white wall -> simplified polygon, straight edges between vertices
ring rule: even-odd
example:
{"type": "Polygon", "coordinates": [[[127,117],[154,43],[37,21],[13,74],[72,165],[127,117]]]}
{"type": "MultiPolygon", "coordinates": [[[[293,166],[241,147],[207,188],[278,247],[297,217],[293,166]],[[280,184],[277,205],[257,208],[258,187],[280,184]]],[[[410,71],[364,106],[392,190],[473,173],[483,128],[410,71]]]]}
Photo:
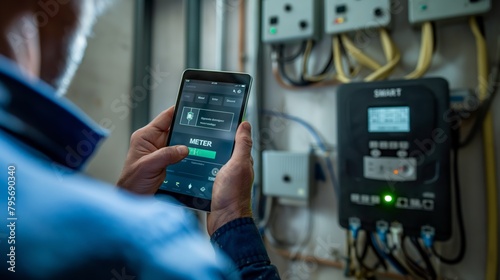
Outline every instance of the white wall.
{"type": "Polygon", "coordinates": [[[68,92],[67,97],[79,106],[97,122],[111,130],[111,135],[91,161],[87,170],[90,175],[111,183],[116,183],[122,169],[128,148],[130,136],[130,118],[127,112],[112,109],[112,103],[127,97],[131,89],[132,62],[133,14],[134,0],[120,0],[110,11],[100,18],[94,30],[94,36],[89,39],[89,45],[82,64],[68,92]]]}
{"type": "MultiPolygon", "coordinates": [[[[467,254],[463,262],[458,266],[450,267],[444,266],[440,268],[444,275],[461,279],[484,279],[486,256],[485,234],[486,230],[485,192],[481,143],[479,136],[471,146],[461,150],[460,174],[462,186],[463,208],[468,238],[467,254]]],[[[163,71],[169,71],[172,75],[154,91],[152,102],[152,117],[174,103],[184,62],[184,32],[183,0],[156,1],[153,64],[159,64],[163,71]]],[[[267,47],[263,69],[258,69],[265,72],[263,99],[265,109],[282,111],[299,117],[311,123],[331,145],[335,145],[336,133],[336,120],[335,87],[291,91],[280,88],[272,77],[269,51],[267,47]]],[[[477,85],[475,41],[464,19],[453,23],[439,24],[437,30],[438,45],[433,66],[428,76],[442,76],[449,80],[452,88],[473,88],[477,85]]],[[[318,183],[316,192],[311,205],[313,234],[310,243],[302,253],[311,254],[326,242],[344,253],[345,233],[338,225],[336,203],[331,183],[318,183]]],[[[394,77],[400,77],[413,70],[416,64],[420,43],[420,32],[407,24],[406,1],[402,1],[403,12],[396,14],[392,35],[403,54],[403,60],[394,77]]],[[[279,266],[280,272],[284,275],[294,270],[295,279],[342,279],[343,272],[336,269],[310,265],[299,262],[291,263],[272,253],[272,260],[279,266]]],[[[307,151],[313,141],[302,126],[287,122],[283,129],[277,129],[272,136],[277,149],[295,151],[307,151]]],[[[215,51],[215,0],[203,0],[203,16],[202,67],[211,68],[216,64],[213,60],[215,51]]],[[[230,1],[228,38],[235,38],[228,41],[228,69],[236,69],[237,57],[234,51],[237,47],[237,1],[230,1]]],[[[301,236],[305,233],[307,222],[302,215],[295,214],[279,212],[280,226],[277,233],[290,233],[301,236]]],[[[492,51],[500,30],[500,8],[495,1],[494,11],[486,17],[486,29],[492,51]]],[[[449,256],[454,253],[459,240],[455,239],[451,242],[446,244],[443,249],[443,254],[449,256]]],[[[382,58],[378,39],[374,39],[368,52],[382,58]]],[[[499,115],[494,113],[496,139],[500,139],[499,115]]],[[[322,54],[325,58],[329,42],[324,41],[322,54]]],[[[272,128],[271,124],[263,123],[261,129],[272,128]]],[[[497,158],[500,168],[500,155],[497,150],[497,158]]],[[[497,100],[492,108],[499,105],[497,100]]]]}

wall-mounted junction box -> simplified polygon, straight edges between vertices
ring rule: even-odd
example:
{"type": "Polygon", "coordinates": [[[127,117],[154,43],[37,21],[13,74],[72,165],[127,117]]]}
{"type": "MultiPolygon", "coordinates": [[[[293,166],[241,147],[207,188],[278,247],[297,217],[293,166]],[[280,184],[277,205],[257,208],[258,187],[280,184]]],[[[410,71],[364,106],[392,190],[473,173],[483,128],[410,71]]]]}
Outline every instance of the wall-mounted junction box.
{"type": "Polygon", "coordinates": [[[272,196],[300,201],[307,203],[309,199],[313,175],[312,153],[297,153],[277,151],[263,151],[263,190],[265,195],[272,196]]]}
{"type": "Polygon", "coordinates": [[[354,1],[350,0],[324,0],[325,30],[327,34],[336,34],[359,30],[375,28],[386,27],[391,23],[391,5],[390,0],[360,0],[354,1]]]}
{"type": "Polygon", "coordinates": [[[262,41],[268,43],[279,43],[311,39],[315,40],[319,40],[321,33],[320,27],[322,18],[320,5],[322,4],[321,0],[262,0],[262,41]]]}
{"type": "Polygon", "coordinates": [[[471,16],[488,12],[491,8],[491,0],[409,0],[409,20],[411,24],[416,24],[428,21],[442,20],[457,17],[471,16]]]}

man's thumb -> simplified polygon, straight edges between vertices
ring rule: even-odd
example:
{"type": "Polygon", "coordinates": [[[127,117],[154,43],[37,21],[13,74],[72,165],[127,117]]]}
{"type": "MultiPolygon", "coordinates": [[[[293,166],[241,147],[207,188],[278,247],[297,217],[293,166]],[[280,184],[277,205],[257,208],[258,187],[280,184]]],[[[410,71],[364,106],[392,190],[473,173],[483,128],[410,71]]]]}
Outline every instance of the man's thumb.
{"type": "Polygon", "coordinates": [[[251,133],[251,125],[247,122],[243,122],[238,129],[236,134],[235,141],[235,146],[234,150],[233,157],[239,158],[246,157],[251,157],[252,142],[251,133]]]}

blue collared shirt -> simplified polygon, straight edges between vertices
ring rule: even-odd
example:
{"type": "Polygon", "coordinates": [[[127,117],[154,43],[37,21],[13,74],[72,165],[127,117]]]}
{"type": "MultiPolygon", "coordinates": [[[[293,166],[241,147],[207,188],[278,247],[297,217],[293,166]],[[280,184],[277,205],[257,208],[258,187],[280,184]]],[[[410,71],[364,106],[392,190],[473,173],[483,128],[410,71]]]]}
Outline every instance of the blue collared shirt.
{"type": "Polygon", "coordinates": [[[56,97],[54,90],[43,82],[27,80],[16,65],[0,56],[0,279],[9,279],[188,279],[279,279],[276,268],[271,265],[262,241],[252,219],[238,219],[223,226],[213,234],[210,244],[197,228],[196,220],[184,209],[147,197],[140,197],[84,175],[80,171],[106,135],[106,131],[99,127],[77,108],[65,99],[56,97]]]}

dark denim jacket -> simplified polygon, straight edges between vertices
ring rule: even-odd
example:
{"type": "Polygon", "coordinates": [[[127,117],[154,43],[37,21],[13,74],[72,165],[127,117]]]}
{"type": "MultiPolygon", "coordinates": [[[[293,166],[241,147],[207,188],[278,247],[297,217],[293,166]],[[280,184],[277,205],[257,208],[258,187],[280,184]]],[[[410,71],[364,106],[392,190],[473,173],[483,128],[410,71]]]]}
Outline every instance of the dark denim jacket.
{"type": "Polygon", "coordinates": [[[198,230],[196,220],[185,209],[148,197],[140,197],[89,177],[80,172],[89,158],[106,135],[106,131],[99,127],[67,100],[56,97],[53,89],[42,82],[27,80],[16,66],[0,56],[0,175],[1,192],[0,199],[0,279],[104,279],[108,280],[161,279],[279,279],[276,268],[271,265],[262,241],[253,220],[248,218],[237,219],[221,227],[212,237],[213,247],[198,230]]]}

